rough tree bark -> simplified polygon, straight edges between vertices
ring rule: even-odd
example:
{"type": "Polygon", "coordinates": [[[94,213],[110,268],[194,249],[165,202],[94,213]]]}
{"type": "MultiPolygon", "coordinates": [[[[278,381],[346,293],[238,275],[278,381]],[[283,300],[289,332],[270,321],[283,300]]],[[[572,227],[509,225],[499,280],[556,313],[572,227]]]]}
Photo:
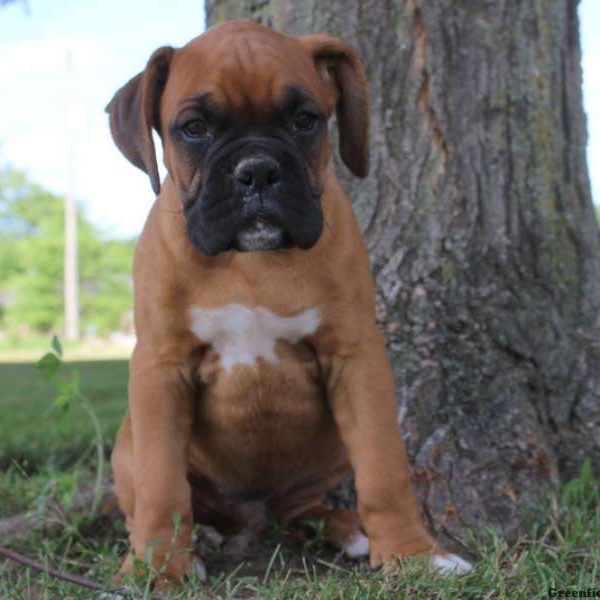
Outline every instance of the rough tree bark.
{"type": "Polygon", "coordinates": [[[343,175],[369,246],[377,284],[379,315],[395,368],[399,413],[423,506],[433,529],[447,539],[463,539],[467,529],[493,525],[509,538],[517,532],[527,506],[538,502],[544,490],[575,474],[585,456],[591,457],[597,471],[600,467],[600,249],[584,156],[586,133],[582,108],[580,56],[576,0],[321,0],[207,0],[207,24],[234,18],[253,19],[291,34],[323,31],[340,36],[360,52],[369,74],[372,96],[372,173],[365,182],[343,175]]]}

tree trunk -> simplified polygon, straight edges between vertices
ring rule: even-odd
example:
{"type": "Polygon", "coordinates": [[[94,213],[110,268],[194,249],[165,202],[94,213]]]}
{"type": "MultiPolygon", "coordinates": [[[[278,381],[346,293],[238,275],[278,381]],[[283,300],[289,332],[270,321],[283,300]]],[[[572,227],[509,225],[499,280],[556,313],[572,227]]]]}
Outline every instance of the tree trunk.
{"type": "Polygon", "coordinates": [[[395,370],[400,416],[421,499],[432,528],[447,539],[463,539],[467,529],[491,525],[510,538],[518,529],[527,505],[536,504],[544,490],[575,474],[586,455],[600,468],[600,245],[584,157],[586,137],[582,100],[576,0],[496,0],[492,1],[444,0],[207,0],[207,24],[248,17],[293,35],[319,31],[338,35],[359,50],[369,74],[372,97],[371,176],[360,182],[338,169],[351,195],[370,250],[378,291],[378,311],[395,370]]]}

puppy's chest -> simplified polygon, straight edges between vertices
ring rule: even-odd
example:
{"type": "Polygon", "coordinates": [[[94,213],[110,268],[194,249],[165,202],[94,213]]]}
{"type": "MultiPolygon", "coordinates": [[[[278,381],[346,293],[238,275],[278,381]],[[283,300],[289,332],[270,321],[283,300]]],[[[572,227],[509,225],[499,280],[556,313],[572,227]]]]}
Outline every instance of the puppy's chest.
{"type": "Polygon", "coordinates": [[[223,375],[244,372],[248,375],[249,369],[255,371],[267,365],[283,367],[290,359],[282,349],[297,344],[316,332],[321,322],[320,310],[315,307],[287,316],[281,316],[263,307],[248,307],[241,304],[230,304],[222,307],[209,309],[193,308],[190,312],[190,328],[201,343],[211,349],[203,366],[205,372],[219,372],[223,375]]]}
{"type": "Polygon", "coordinates": [[[278,315],[263,307],[247,307],[237,303],[214,309],[192,309],[191,329],[205,348],[197,373],[199,381],[196,426],[205,445],[212,444],[210,452],[228,462],[246,461],[263,466],[275,457],[287,452],[293,454],[310,442],[315,431],[320,431],[330,418],[328,413],[316,354],[306,338],[316,332],[321,323],[320,311],[316,307],[286,316],[278,315]]]}

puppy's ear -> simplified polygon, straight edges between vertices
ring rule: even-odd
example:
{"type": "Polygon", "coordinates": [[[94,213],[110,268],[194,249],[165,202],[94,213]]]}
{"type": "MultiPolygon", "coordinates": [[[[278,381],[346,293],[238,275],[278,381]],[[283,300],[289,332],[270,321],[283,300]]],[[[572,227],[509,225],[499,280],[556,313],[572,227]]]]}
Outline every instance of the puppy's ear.
{"type": "Polygon", "coordinates": [[[357,176],[366,178],[369,168],[369,100],[368,85],[364,67],[356,52],[336,37],[318,34],[299,37],[298,39],[312,54],[318,73],[327,85],[333,84],[337,92],[336,111],[339,130],[340,154],[345,164],[357,176]]]}
{"type": "Polygon", "coordinates": [[[160,132],[160,99],[167,80],[170,61],[174,52],[173,47],[161,47],[152,54],[144,70],[119,89],[105,109],[110,116],[110,128],[114,142],[127,159],[149,175],[153,190],[157,195],[160,191],[160,182],[154,144],[152,137],[152,127],[160,132]]]}

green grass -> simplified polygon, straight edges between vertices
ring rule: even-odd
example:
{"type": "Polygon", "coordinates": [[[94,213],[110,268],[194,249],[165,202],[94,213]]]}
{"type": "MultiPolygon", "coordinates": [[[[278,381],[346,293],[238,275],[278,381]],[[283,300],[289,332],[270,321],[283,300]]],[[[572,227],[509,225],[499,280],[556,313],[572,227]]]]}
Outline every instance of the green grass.
{"type": "MultiPolygon", "coordinates": [[[[2,415],[0,422],[0,468],[4,468],[15,459],[19,461],[25,459],[36,465],[40,461],[67,459],[88,446],[92,432],[92,426],[82,410],[74,406],[63,413],[51,408],[56,392],[54,386],[43,379],[38,369],[32,364],[0,364],[0,408],[2,415]]],[[[104,427],[107,438],[112,440],[126,409],[128,365],[126,360],[71,362],[68,367],[79,370],[82,392],[91,402],[104,427]]]]}
{"type": "MultiPolygon", "coordinates": [[[[474,532],[470,545],[477,560],[474,572],[444,578],[426,569],[418,559],[404,564],[400,575],[373,572],[363,563],[357,564],[342,559],[319,538],[311,539],[274,530],[238,556],[226,556],[203,528],[199,531],[198,545],[210,571],[208,585],[192,580],[170,597],[182,599],[203,598],[256,598],[278,600],[313,598],[326,600],[408,598],[442,599],[498,598],[502,599],[547,597],[548,588],[584,590],[590,587],[600,588],[600,486],[587,467],[578,479],[571,481],[532,514],[531,521],[518,541],[510,545],[489,531],[474,532]]],[[[0,458],[3,470],[0,474],[0,516],[39,506],[51,498],[67,506],[78,488],[91,482],[93,467],[93,430],[86,415],[74,405],[66,413],[46,412],[55,395],[54,387],[43,380],[33,365],[0,364],[0,414],[0,458]]],[[[41,526],[24,539],[0,542],[58,569],[85,576],[108,585],[126,551],[124,524],[115,511],[105,516],[83,515],[60,519],[51,529],[41,526]]],[[[127,365],[123,360],[72,364],[80,371],[82,392],[90,399],[102,422],[106,439],[111,442],[125,408],[127,365]]],[[[93,598],[91,592],[0,559],[0,599],[43,598],[93,598]]],[[[151,597],[144,581],[132,582],[138,599],[151,597]]]]}
{"type": "MultiPolygon", "coordinates": [[[[408,598],[445,599],[523,599],[547,597],[547,589],[585,590],[600,584],[600,499],[597,482],[588,473],[569,484],[539,512],[546,517],[530,525],[528,533],[511,546],[488,531],[483,531],[474,536],[471,544],[477,556],[476,570],[464,575],[443,577],[430,571],[418,560],[407,561],[397,575],[373,572],[363,563],[358,565],[340,559],[318,539],[310,542],[268,536],[242,558],[225,560],[208,551],[202,552],[209,567],[209,582],[205,584],[192,580],[169,597],[174,599],[211,598],[251,598],[286,600],[310,598],[326,600],[408,598]]],[[[125,552],[123,523],[118,519],[103,517],[92,519],[81,518],[65,524],[61,533],[50,537],[41,531],[34,532],[29,540],[15,545],[22,551],[50,565],[107,583],[118,567],[120,556],[125,552]]],[[[92,595],[78,587],[8,564],[3,575],[0,569],[0,598],[24,598],[34,590],[37,598],[88,598],[92,595]]],[[[130,582],[136,591],[135,598],[151,598],[145,581],[130,582]]]]}
{"type": "MultiPolygon", "coordinates": [[[[0,499],[0,517],[28,509],[36,498],[49,492],[48,485],[64,486],[67,477],[75,483],[87,479],[93,457],[93,427],[88,417],[79,405],[73,405],[64,412],[51,406],[56,393],[55,386],[45,381],[34,364],[16,364],[0,363],[0,414],[0,499]]],[[[79,370],[82,392],[90,401],[101,422],[108,452],[127,406],[127,383],[128,363],[124,360],[69,363],[69,367],[79,370]]]]}

